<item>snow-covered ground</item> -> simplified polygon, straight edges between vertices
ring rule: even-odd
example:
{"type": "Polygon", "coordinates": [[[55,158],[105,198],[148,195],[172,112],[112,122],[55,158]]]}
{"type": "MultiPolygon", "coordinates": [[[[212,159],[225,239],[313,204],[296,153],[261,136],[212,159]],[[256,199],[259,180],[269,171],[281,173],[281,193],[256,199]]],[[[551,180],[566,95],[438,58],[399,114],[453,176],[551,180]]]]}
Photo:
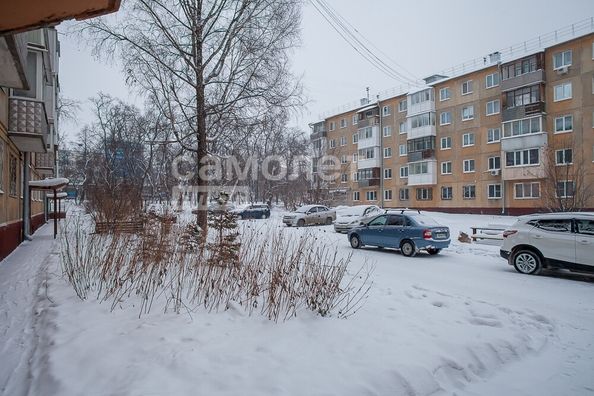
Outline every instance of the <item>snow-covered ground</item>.
{"type": "MultiPolygon", "coordinates": [[[[286,322],[275,323],[256,313],[250,316],[238,308],[210,314],[199,309],[182,314],[164,313],[157,308],[139,318],[134,299],[127,299],[112,313],[109,304],[93,300],[81,301],[60,274],[58,244],[53,240],[51,223],[36,232],[34,242],[26,242],[0,264],[0,388],[5,395],[488,395],[594,395],[594,276],[558,271],[544,271],[538,276],[520,275],[499,256],[499,245],[459,243],[455,238],[460,230],[470,234],[470,227],[513,223],[514,218],[476,215],[455,215],[436,213],[431,216],[452,229],[452,246],[435,257],[422,253],[408,259],[396,251],[369,248],[355,251],[348,271],[352,275],[367,261],[374,263],[373,283],[363,308],[346,319],[318,316],[304,310],[286,322]]],[[[334,233],[331,226],[307,228],[346,255],[352,251],[344,235],[334,233]]],[[[284,227],[277,211],[271,219],[254,221],[284,233],[301,233],[305,230],[284,227]]]]}

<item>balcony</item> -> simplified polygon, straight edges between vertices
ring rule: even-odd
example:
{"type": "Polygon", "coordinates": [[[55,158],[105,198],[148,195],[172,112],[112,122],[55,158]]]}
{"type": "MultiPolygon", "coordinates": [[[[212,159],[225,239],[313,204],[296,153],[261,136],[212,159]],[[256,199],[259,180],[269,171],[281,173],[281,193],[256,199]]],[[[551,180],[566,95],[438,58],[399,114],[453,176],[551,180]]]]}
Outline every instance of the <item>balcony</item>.
{"type": "MultiPolygon", "coordinates": [[[[546,165],[541,161],[541,165],[527,166],[505,167],[501,170],[502,180],[506,181],[521,180],[528,180],[541,179],[546,178],[546,165]]],[[[543,160],[543,157],[540,158],[543,160]]]]}
{"type": "Polygon", "coordinates": [[[502,122],[514,120],[545,114],[545,102],[537,102],[505,109],[502,112],[502,122]]]}
{"type": "Polygon", "coordinates": [[[40,174],[49,175],[54,175],[55,165],[55,156],[53,152],[49,151],[46,153],[37,153],[35,157],[35,168],[40,174]]]}
{"type": "Polygon", "coordinates": [[[359,180],[358,183],[358,188],[362,188],[375,187],[380,186],[380,179],[378,178],[375,178],[371,179],[367,179],[359,180]]]}
{"type": "Polygon", "coordinates": [[[320,131],[310,134],[310,140],[313,141],[322,138],[327,138],[327,131],[323,130],[324,131],[320,131]]]}
{"type": "Polygon", "coordinates": [[[380,138],[379,129],[374,128],[373,132],[373,136],[371,138],[367,138],[365,139],[359,138],[358,143],[358,147],[357,145],[358,150],[361,150],[372,147],[379,147],[380,145],[380,138]]]}
{"type": "Polygon", "coordinates": [[[413,167],[409,162],[409,169],[408,184],[409,186],[426,185],[433,185],[437,184],[437,164],[436,160],[428,160],[427,163],[427,173],[416,173],[418,174],[411,173],[413,167]]]}
{"type": "Polygon", "coordinates": [[[434,125],[428,125],[412,129],[410,127],[410,121],[409,124],[409,129],[407,133],[407,140],[414,139],[429,136],[436,136],[436,126],[434,125]]]}
{"type": "Polygon", "coordinates": [[[9,98],[9,116],[8,135],[19,151],[27,152],[47,153],[46,147],[48,128],[44,103],[41,102],[23,99],[9,98]]]}
{"type": "Polygon", "coordinates": [[[381,159],[379,158],[373,158],[369,159],[365,159],[361,160],[361,158],[357,163],[357,169],[359,170],[373,168],[379,168],[381,164],[381,159]]]}
{"type": "Polygon", "coordinates": [[[530,73],[523,74],[519,76],[506,79],[501,81],[501,91],[504,92],[529,85],[533,85],[541,82],[545,82],[545,70],[540,69],[530,73]]]}
{"type": "Polygon", "coordinates": [[[426,150],[411,152],[408,153],[407,161],[410,163],[411,162],[418,162],[427,159],[435,159],[436,157],[436,150],[434,149],[426,149],[426,150]]]}
{"type": "Polygon", "coordinates": [[[501,139],[501,147],[502,151],[507,152],[527,149],[546,146],[548,142],[548,137],[547,133],[543,132],[536,132],[538,133],[533,133],[509,137],[505,137],[501,139]]]}

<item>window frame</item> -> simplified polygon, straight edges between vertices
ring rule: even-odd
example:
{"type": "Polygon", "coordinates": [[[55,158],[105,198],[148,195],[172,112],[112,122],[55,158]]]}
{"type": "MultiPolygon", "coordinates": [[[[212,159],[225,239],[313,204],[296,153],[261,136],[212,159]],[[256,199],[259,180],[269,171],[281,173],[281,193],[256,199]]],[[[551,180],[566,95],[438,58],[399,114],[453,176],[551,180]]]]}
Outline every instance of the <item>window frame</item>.
{"type": "Polygon", "coordinates": [[[407,188],[402,188],[400,189],[399,190],[399,200],[402,201],[408,201],[410,198],[409,193],[409,189],[407,188]]]}
{"type": "Polygon", "coordinates": [[[382,107],[382,117],[385,117],[391,115],[391,107],[390,105],[386,105],[382,107]]]}
{"type": "Polygon", "coordinates": [[[471,79],[472,80],[468,80],[461,83],[461,95],[463,96],[468,95],[473,93],[473,80],[471,79]]]}
{"type": "Polygon", "coordinates": [[[487,184],[487,199],[502,199],[502,184],[500,183],[495,183],[491,184],[487,184]]]}
{"type": "Polygon", "coordinates": [[[450,136],[445,136],[447,137],[442,137],[440,141],[440,150],[451,150],[452,148],[452,137],[450,136]],[[444,142],[449,143],[449,146],[445,147],[444,146],[444,142]]]}
{"type": "Polygon", "coordinates": [[[564,83],[554,86],[553,91],[554,89],[554,102],[556,102],[573,99],[572,98],[572,82],[566,82],[568,83],[564,83]],[[561,89],[562,98],[557,95],[558,91],[558,88],[562,88],[561,89]],[[569,91],[568,95],[570,96],[564,96],[567,94],[566,89],[566,87],[569,87],[569,91]]]}
{"type": "Polygon", "coordinates": [[[360,192],[358,191],[353,191],[353,201],[358,202],[360,201],[360,192]]]}
{"type": "Polygon", "coordinates": [[[342,128],[346,128],[347,126],[347,122],[346,118],[342,118],[340,121],[340,126],[341,130],[342,128]]]}
{"type": "Polygon", "coordinates": [[[392,168],[384,168],[384,180],[387,180],[392,179],[392,168]]]}
{"type": "Polygon", "coordinates": [[[329,131],[334,131],[335,129],[335,122],[333,121],[328,124],[330,124],[329,127],[329,131]]]}
{"type": "Polygon", "coordinates": [[[453,198],[453,187],[451,186],[442,186],[441,189],[441,199],[444,200],[452,200],[453,198]],[[443,193],[445,192],[446,194],[443,193]]]}
{"type": "Polygon", "coordinates": [[[336,144],[335,139],[331,139],[330,141],[329,139],[329,148],[331,149],[336,148],[336,144]]]}
{"type": "Polygon", "coordinates": [[[468,200],[472,199],[476,199],[476,185],[472,184],[473,185],[465,185],[464,184],[462,194],[463,192],[463,199],[468,200]]]}
{"type": "Polygon", "coordinates": [[[393,196],[392,195],[392,190],[390,189],[388,190],[384,190],[384,201],[392,201],[393,196]],[[387,194],[388,193],[390,194],[387,194]]]}
{"type": "Polygon", "coordinates": [[[383,132],[383,137],[388,137],[392,136],[392,126],[385,126],[382,128],[383,132]]]}
{"type": "Polygon", "coordinates": [[[462,110],[462,122],[472,120],[474,119],[474,106],[472,105],[468,105],[470,106],[463,107],[462,110]],[[468,113],[466,117],[465,115],[465,111],[466,112],[468,113]]]}
{"type": "Polygon", "coordinates": [[[565,116],[559,117],[555,117],[554,120],[554,134],[559,134],[564,133],[573,132],[573,115],[567,115],[565,116]],[[557,129],[558,119],[559,121],[560,119],[563,124],[563,129],[557,129]],[[567,119],[571,120],[570,121],[570,129],[565,129],[567,126],[567,119]]]}
{"type": "Polygon", "coordinates": [[[495,115],[500,113],[501,109],[500,102],[500,100],[494,100],[486,103],[486,115],[489,116],[495,115]],[[489,112],[489,108],[491,104],[491,112],[489,112]]]}
{"type": "Polygon", "coordinates": [[[467,160],[463,160],[463,173],[474,173],[476,172],[475,159],[465,159],[467,160]]]}
{"type": "Polygon", "coordinates": [[[368,190],[370,191],[366,191],[366,201],[370,201],[369,202],[373,201],[377,201],[377,190],[368,190]]]}
{"type": "Polygon", "coordinates": [[[490,89],[499,86],[500,82],[500,79],[499,72],[496,72],[494,73],[489,74],[485,77],[486,89],[490,89]],[[491,84],[489,84],[489,79],[491,76],[491,84]],[[494,76],[497,76],[496,80],[498,81],[494,82],[495,79],[494,76]]]}
{"type": "Polygon", "coordinates": [[[451,111],[446,111],[441,113],[440,114],[440,126],[445,125],[450,125],[451,123],[451,111]],[[447,118],[447,120],[444,120],[444,118],[447,118]]]}
{"type": "Polygon", "coordinates": [[[462,147],[471,147],[475,145],[475,141],[474,132],[469,132],[462,135],[462,147]]]}
{"type": "Polygon", "coordinates": [[[496,143],[501,141],[501,129],[499,128],[489,128],[491,129],[487,129],[487,144],[489,144],[496,143]],[[496,140],[494,137],[495,134],[494,131],[497,131],[497,135],[498,137],[496,140]],[[489,133],[490,131],[491,133],[491,138],[490,140],[489,133]]]}
{"type": "Polygon", "coordinates": [[[404,167],[400,167],[400,178],[408,178],[409,176],[409,171],[408,166],[402,166],[404,167]]]}
{"type": "Polygon", "coordinates": [[[553,71],[558,70],[564,67],[567,67],[572,66],[572,49],[566,49],[568,50],[561,51],[554,54],[553,54],[552,58],[553,62],[553,71]],[[561,56],[561,65],[557,64],[557,56],[561,56]],[[569,63],[565,63],[566,61],[566,54],[569,54],[569,63]]]}
{"type": "Polygon", "coordinates": [[[443,161],[445,162],[441,162],[441,175],[451,175],[452,173],[452,161],[443,161]],[[448,170],[449,167],[449,172],[448,170]]]}
{"type": "Polygon", "coordinates": [[[445,101],[450,99],[451,97],[451,91],[449,86],[441,89],[440,90],[440,101],[445,101]],[[444,96],[446,96],[445,93],[447,93],[447,97],[444,96]],[[443,94],[445,95],[442,95],[443,94]]]}
{"type": "Polygon", "coordinates": [[[523,199],[540,199],[541,197],[541,193],[540,182],[520,182],[518,183],[514,183],[513,185],[514,195],[514,199],[522,200],[523,199]],[[533,186],[538,186],[537,191],[538,189],[538,195],[536,196],[531,195],[534,191],[533,186]],[[517,188],[518,186],[522,186],[522,196],[518,196],[517,193],[518,192],[517,188]],[[526,197],[526,187],[530,185],[530,195],[526,197]]]}
{"type": "Polygon", "coordinates": [[[341,136],[340,141],[340,146],[342,147],[347,145],[347,140],[346,136],[341,136]]]}
{"type": "Polygon", "coordinates": [[[384,147],[383,150],[384,150],[383,154],[383,158],[391,158],[392,156],[392,148],[390,147],[384,147]]]}
{"type": "Polygon", "coordinates": [[[407,149],[407,144],[404,144],[399,146],[399,156],[406,156],[408,154],[407,149]]]}
{"type": "Polygon", "coordinates": [[[569,148],[565,149],[555,150],[555,165],[558,166],[563,166],[572,165],[573,163],[574,156],[573,155],[573,150],[572,148],[569,148]],[[571,153],[570,155],[571,161],[569,162],[565,162],[567,157],[567,152],[571,153]],[[561,154],[563,158],[563,162],[559,162],[559,154],[561,154]]]}

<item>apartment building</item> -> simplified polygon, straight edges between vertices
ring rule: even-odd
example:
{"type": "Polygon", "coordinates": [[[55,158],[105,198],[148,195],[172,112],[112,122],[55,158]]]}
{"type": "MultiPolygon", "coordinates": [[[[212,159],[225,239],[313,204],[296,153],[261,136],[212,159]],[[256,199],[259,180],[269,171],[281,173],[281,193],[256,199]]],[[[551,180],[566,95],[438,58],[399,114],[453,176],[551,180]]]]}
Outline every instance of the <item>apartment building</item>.
{"type": "Polygon", "coordinates": [[[594,208],[594,33],[590,33],[515,56],[503,56],[498,52],[487,55],[479,66],[451,77],[441,74],[428,77],[418,87],[397,89],[372,101],[365,99],[356,106],[313,123],[312,142],[318,149],[314,162],[324,155],[334,156],[334,169],[314,168],[314,180],[325,179],[325,196],[332,205],[377,204],[387,208],[405,207],[467,213],[517,214],[549,210],[594,208]],[[335,176],[322,177],[324,172],[335,176]]]}
{"type": "Polygon", "coordinates": [[[29,182],[57,176],[56,157],[58,146],[57,112],[59,88],[59,44],[57,31],[53,26],[64,20],[75,18],[80,20],[118,11],[120,0],[83,0],[76,2],[61,0],[46,2],[34,2],[30,0],[5,0],[0,6],[2,17],[0,21],[0,254],[0,261],[9,254],[25,239],[44,223],[48,215],[44,192],[29,188],[29,182]]]}

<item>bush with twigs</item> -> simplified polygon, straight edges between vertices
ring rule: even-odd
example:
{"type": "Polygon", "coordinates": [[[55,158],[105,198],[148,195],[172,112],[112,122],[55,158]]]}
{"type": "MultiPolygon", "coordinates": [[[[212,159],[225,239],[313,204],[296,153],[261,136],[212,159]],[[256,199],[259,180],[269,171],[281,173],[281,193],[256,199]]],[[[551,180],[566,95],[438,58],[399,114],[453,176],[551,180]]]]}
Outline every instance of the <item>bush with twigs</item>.
{"type": "Polygon", "coordinates": [[[255,222],[244,222],[237,237],[237,251],[227,258],[217,249],[218,231],[214,229],[204,238],[196,225],[147,216],[143,234],[93,234],[85,221],[72,217],[65,224],[61,237],[61,261],[64,274],[81,299],[95,298],[111,303],[111,309],[125,306],[126,299],[134,305],[139,298],[140,315],[147,314],[158,301],[164,311],[185,312],[191,313],[200,308],[213,312],[238,304],[249,313],[258,312],[274,321],[285,320],[296,315],[302,309],[308,309],[322,316],[346,317],[356,312],[364,302],[371,284],[370,277],[372,269],[367,262],[355,273],[349,273],[350,254],[345,257],[338,256],[337,246],[320,237],[312,230],[300,235],[269,228],[254,226],[255,222]]]}

